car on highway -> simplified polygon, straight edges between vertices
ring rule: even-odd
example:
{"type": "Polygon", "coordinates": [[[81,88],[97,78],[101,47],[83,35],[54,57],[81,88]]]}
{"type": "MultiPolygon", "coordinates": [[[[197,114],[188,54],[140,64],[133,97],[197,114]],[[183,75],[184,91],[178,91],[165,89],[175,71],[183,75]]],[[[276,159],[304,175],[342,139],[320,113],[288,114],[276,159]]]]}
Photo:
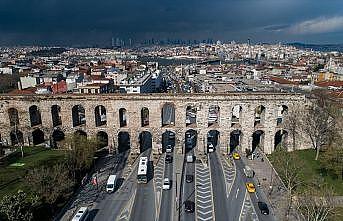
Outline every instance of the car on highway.
{"type": "Polygon", "coordinates": [[[166,155],[165,160],[166,163],[172,163],[173,159],[174,158],[170,155],[166,155]]]}
{"type": "Polygon", "coordinates": [[[171,145],[169,145],[171,144],[167,145],[166,150],[167,153],[171,153],[173,149],[171,145]]]}
{"type": "Polygon", "coordinates": [[[267,204],[263,202],[258,202],[258,206],[260,210],[263,215],[268,215],[269,214],[269,210],[267,204]]]}
{"type": "Polygon", "coordinates": [[[71,221],[83,221],[87,219],[88,217],[88,208],[86,207],[80,207],[77,212],[74,216],[71,221]]]}
{"type": "Polygon", "coordinates": [[[233,159],[238,160],[240,159],[240,155],[239,154],[235,152],[235,153],[232,154],[233,158],[233,159]]]}
{"type": "Polygon", "coordinates": [[[190,174],[187,174],[186,177],[186,183],[192,183],[194,179],[194,176],[190,174]]]}
{"type": "Polygon", "coordinates": [[[170,182],[169,178],[164,178],[163,183],[162,189],[165,190],[169,190],[171,186],[171,180],[170,182]]]}
{"type": "Polygon", "coordinates": [[[253,183],[248,182],[247,184],[246,182],[246,187],[248,192],[250,193],[254,193],[256,191],[255,187],[253,183]]]}
{"type": "Polygon", "coordinates": [[[187,200],[186,200],[184,204],[185,204],[185,212],[189,213],[193,213],[195,208],[195,205],[193,201],[187,200]]]}

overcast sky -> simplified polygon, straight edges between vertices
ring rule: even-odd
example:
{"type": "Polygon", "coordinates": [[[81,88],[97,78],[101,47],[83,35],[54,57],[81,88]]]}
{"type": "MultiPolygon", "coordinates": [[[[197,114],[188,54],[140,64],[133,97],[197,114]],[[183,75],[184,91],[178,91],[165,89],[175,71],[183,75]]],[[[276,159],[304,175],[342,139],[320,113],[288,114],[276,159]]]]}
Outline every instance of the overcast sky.
{"type": "Polygon", "coordinates": [[[0,45],[95,45],[111,45],[111,37],[130,38],[137,42],[146,39],[179,38],[187,40],[192,39],[200,40],[209,38],[223,40],[247,41],[248,37],[254,42],[293,42],[316,43],[343,43],[343,0],[0,0],[0,45]]]}

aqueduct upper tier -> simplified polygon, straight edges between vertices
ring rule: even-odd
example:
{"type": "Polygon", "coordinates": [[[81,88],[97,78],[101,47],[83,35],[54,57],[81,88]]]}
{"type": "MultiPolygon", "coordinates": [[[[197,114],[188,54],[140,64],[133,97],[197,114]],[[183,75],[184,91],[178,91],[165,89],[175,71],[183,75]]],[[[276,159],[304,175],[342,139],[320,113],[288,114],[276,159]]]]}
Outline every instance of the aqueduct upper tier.
{"type": "Polygon", "coordinates": [[[103,145],[119,151],[124,148],[130,148],[134,151],[141,151],[148,146],[157,152],[164,144],[163,133],[173,133],[175,137],[174,144],[176,148],[184,148],[189,139],[194,139],[197,147],[205,150],[214,135],[208,135],[214,132],[218,141],[217,146],[231,151],[238,147],[252,149],[260,148],[267,153],[271,153],[281,142],[284,146],[291,142],[284,124],[285,117],[291,108],[296,108],[306,102],[305,96],[301,94],[277,93],[231,93],[227,94],[140,94],[136,95],[120,94],[80,95],[75,94],[53,95],[0,95],[0,137],[3,144],[12,145],[18,145],[22,143],[28,145],[46,143],[55,146],[68,134],[78,133],[82,135],[93,136],[102,140],[103,145]],[[150,142],[141,141],[147,136],[150,142]]]}

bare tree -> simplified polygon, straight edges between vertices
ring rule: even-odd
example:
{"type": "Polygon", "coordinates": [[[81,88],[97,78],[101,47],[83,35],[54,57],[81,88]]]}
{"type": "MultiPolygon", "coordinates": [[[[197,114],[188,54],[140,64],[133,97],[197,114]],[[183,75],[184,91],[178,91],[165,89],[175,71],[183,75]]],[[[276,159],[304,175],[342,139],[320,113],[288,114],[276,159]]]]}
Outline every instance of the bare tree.
{"type": "Polygon", "coordinates": [[[306,110],[302,123],[302,128],[304,133],[310,138],[312,146],[316,151],[315,160],[318,160],[319,154],[322,147],[330,143],[334,137],[335,123],[336,122],[334,117],[332,117],[327,106],[322,105],[318,101],[306,110]]]}
{"type": "Polygon", "coordinates": [[[305,193],[298,194],[295,198],[294,202],[296,209],[297,207],[299,217],[298,218],[299,220],[310,221],[324,221],[334,217],[338,217],[338,214],[335,213],[335,204],[333,196],[333,189],[325,185],[318,185],[317,182],[312,184],[305,193]]]}
{"type": "Polygon", "coordinates": [[[301,126],[301,117],[304,113],[304,109],[300,108],[301,107],[292,106],[288,111],[287,115],[285,117],[284,125],[285,129],[287,129],[292,137],[292,149],[295,150],[296,148],[296,137],[298,134],[300,130],[301,126]]]}
{"type": "Polygon", "coordinates": [[[45,167],[35,168],[29,171],[26,177],[27,183],[31,190],[37,194],[43,202],[53,205],[60,198],[66,197],[70,193],[72,186],[73,188],[74,183],[72,179],[69,175],[69,171],[64,164],[57,164],[51,167],[45,167]]]}
{"type": "Polygon", "coordinates": [[[293,198],[295,194],[297,188],[305,182],[302,177],[303,169],[304,164],[299,160],[297,156],[291,153],[288,153],[285,149],[281,148],[276,151],[272,160],[273,164],[277,170],[278,174],[285,185],[287,194],[286,211],[284,215],[286,220],[287,220],[290,215],[291,210],[293,202],[293,198]]]}

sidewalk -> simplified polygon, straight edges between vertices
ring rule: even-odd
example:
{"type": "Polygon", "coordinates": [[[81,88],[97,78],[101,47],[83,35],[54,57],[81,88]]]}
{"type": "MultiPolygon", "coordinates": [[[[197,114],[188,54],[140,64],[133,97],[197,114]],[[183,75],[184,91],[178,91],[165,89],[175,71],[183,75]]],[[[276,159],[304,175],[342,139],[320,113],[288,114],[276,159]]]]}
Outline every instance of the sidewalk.
{"type": "Polygon", "coordinates": [[[281,180],[274,169],[265,155],[259,152],[259,157],[252,160],[247,159],[244,153],[240,153],[243,161],[245,165],[247,165],[254,170],[255,173],[256,185],[260,185],[260,186],[270,202],[266,203],[269,204],[277,220],[282,220],[286,211],[285,204],[286,194],[286,190],[281,180]]]}

